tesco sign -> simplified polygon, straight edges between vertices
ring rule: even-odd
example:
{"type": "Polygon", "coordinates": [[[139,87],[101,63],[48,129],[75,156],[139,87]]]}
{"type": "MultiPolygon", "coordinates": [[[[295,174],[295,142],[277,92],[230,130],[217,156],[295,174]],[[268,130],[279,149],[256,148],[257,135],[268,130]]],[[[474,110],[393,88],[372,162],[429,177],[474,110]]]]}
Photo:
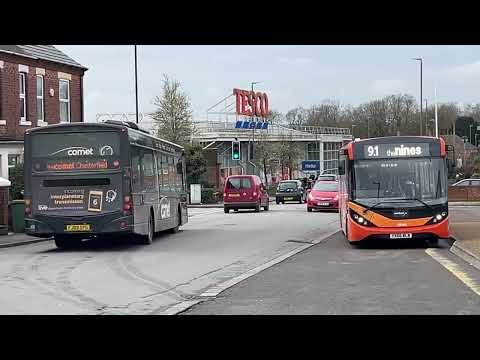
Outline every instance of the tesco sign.
{"type": "Polygon", "coordinates": [[[236,112],[238,115],[251,116],[266,118],[269,112],[268,105],[268,97],[266,93],[256,92],[256,93],[251,91],[238,89],[233,89],[233,93],[236,97],[236,112]]]}

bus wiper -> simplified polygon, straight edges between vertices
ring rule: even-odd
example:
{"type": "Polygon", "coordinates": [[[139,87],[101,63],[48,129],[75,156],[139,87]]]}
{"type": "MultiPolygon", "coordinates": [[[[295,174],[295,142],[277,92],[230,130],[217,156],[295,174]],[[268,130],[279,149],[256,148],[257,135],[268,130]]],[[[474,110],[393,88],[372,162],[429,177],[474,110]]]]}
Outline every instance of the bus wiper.
{"type": "Polygon", "coordinates": [[[384,201],[380,201],[369,207],[365,208],[363,212],[364,214],[376,207],[378,205],[385,203],[396,203],[400,201],[386,200],[384,201]]]}
{"type": "Polygon", "coordinates": [[[417,201],[421,203],[433,211],[431,212],[434,212],[433,206],[432,208],[430,205],[423,201],[417,198],[405,198],[407,199],[403,199],[401,200],[408,201],[413,201],[411,200],[417,201]]]}
{"type": "Polygon", "coordinates": [[[389,200],[381,201],[371,206],[366,208],[363,212],[364,214],[369,211],[376,207],[378,205],[384,203],[403,203],[406,201],[413,201],[411,200],[417,201],[421,203],[433,211],[434,213],[434,209],[428,204],[421,200],[417,198],[405,198],[407,199],[389,200]]]}

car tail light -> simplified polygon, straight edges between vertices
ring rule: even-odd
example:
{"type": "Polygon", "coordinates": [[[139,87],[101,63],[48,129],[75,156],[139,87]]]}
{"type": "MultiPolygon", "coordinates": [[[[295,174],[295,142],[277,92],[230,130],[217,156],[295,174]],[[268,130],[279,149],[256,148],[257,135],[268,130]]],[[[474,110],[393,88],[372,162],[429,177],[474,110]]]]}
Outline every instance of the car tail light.
{"type": "Polygon", "coordinates": [[[224,192],[223,194],[224,198],[227,197],[227,193],[224,192]]]}
{"type": "Polygon", "coordinates": [[[125,197],[124,195],[124,200],[123,211],[125,216],[130,215],[132,210],[133,205],[132,203],[132,199],[130,195],[126,195],[125,197]]]}
{"type": "Polygon", "coordinates": [[[258,195],[257,192],[253,192],[253,196],[256,197],[258,195]]]}
{"type": "Polygon", "coordinates": [[[120,228],[122,229],[126,229],[128,227],[128,223],[124,221],[121,221],[120,224],[120,228]]]}
{"type": "Polygon", "coordinates": [[[119,167],[120,166],[120,162],[118,160],[114,160],[113,162],[113,166],[115,167],[119,167]]]}

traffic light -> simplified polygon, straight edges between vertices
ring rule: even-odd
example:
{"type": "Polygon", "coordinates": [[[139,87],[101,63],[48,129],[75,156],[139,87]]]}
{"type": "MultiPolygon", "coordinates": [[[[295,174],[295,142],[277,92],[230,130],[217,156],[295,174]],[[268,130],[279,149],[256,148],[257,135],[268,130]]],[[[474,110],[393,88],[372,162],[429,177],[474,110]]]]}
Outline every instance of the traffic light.
{"type": "Polygon", "coordinates": [[[240,142],[238,141],[232,141],[232,160],[240,160],[241,155],[240,148],[240,142]]]}

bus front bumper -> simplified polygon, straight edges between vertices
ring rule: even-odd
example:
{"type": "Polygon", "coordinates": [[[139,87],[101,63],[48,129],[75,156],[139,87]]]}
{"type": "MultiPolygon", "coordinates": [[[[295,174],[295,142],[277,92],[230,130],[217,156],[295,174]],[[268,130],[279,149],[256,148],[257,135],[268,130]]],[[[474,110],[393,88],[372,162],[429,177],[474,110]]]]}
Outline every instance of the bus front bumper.
{"type": "Polygon", "coordinates": [[[106,216],[90,217],[45,217],[25,218],[25,232],[27,235],[44,238],[59,234],[65,235],[68,234],[86,237],[102,235],[122,234],[127,234],[133,232],[133,216],[120,216],[104,215],[106,216]],[[67,225],[89,225],[89,231],[67,231],[67,225]]]}
{"type": "Polygon", "coordinates": [[[434,237],[435,238],[449,238],[449,219],[447,218],[437,224],[419,226],[404,228],[399,227],[397,228],[385,228],[369,226],[363,226],[356,223],[356,222],[349,218],[348,221],[348,233],[349,241],[352,242],[360,241],[372,238],[390,240],[390,234],[412,234],[412,239],[426,239],[434,237]]]}

